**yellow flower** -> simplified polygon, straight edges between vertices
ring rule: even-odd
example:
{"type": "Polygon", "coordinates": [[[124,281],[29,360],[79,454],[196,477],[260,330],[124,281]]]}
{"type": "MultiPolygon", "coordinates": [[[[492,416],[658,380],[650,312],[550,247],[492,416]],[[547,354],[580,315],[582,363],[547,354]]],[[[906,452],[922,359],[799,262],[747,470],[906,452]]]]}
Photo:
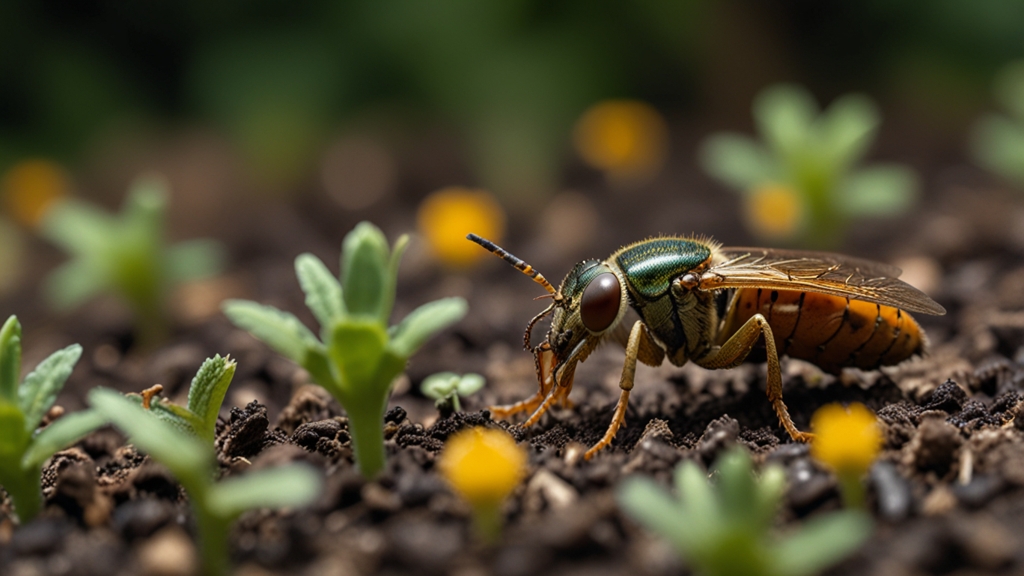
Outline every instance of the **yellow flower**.
{"type": "Polygon", "coordinates": [[[54,162],[41,159],[20,161],[6,172],[0,185],[5,206],[10,212],[14,219],[27,226],[33,227],[37,225],[47,210],[56,201],[68,196],[71,186],[70,180],[65,170],[54,162]]]}
{"type": "Polygon", "coordinates": [[[847,409],[838,404],[829,404],[817,410],[812,418],[811,426],[814,436],[811,447],[812,456],[841,475],[863,475],[878,455],[883,443],[882,433],[874,414],[861,403],[853,403],[847,409]]]}
{"type": "Polygon", "coordinates": [[[632,100],[607,100],[594,105],[581,116],[574,129],[574,139],[577,150],[584,161],[592,167],[605,171],[612,181],[633,181],[646,179],[656,174],[664,164],[668,140],[668,129],[662,116],[650,104],[632,100]]]}
{"type": "Polygon", "coordinates": [[[466,240],[466,235],[471,232],[499,243],[504,232],[505,215],[501,206],[493,196],[486,191],[455,187],[451,187],[435,192],[425,199],[419,208],[417,217],[418,227],[433,252],[442,262],[455,267],[467,266],[486,256],[486,252],[473,243],[466,240]]]}
{"type": "Polygon", "coordinates": [[[526,454],[505,431],[476,427],[456,433],[447,442],[438,463],[441,472],[455,491],[474,507],[497,507],[521,482],[526,473],[526,454]]]}
{"type": "Polygon", "coordinates": [[[804,208],[803,201],[798,192],[789,186],[773,183],[768,183],[757,187],[745,197],[745,215],[752,232],[761,237],[781,239],[794,237],[799,231],[802,224],[804,208]]]}

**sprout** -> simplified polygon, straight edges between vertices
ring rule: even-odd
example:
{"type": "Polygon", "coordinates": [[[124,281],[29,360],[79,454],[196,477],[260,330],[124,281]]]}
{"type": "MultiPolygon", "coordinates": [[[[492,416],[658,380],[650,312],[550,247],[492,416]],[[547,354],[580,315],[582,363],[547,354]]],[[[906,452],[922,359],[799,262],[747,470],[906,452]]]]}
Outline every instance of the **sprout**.
{"type": "Polygon", "coordinates": [[[526,455],[509,434],[501,430],[474,427],[457,433],[447,441],[438,463],[441,472],[451,486],[472,508],[474,527],[477,533],[484,541],[493,542],[500,537],[503,521],[501,507],[504,501],[521,482],[526,472],[526,455]]]}
{"type": "Polygon", "coordinates": [[[486,191],[454,187],[450,187],[435,192],[426,198],[419,207],[417,218],[418,228],[432,252],[442,263],[454,267],[466,267],[478,261],[485,254],[464,241],[467,233],[476,232],[489,238],[488,233],[500,239],[504,232],[505,216],[502,208],[495,198],[486,191]]]}
{"type": "Polygon", "coordinates": [[[424,396],[435,400],[438,408],[450,403],[454,411],[461,411],[459,397],[467,397],[482,389],[485,383],[484,377],[478,374],[470,373],[460,376],[451,372],[442,372],[431,375],[424,379],[421,385],[421,390],[424,396]]]}
{"type": "Polygon", "coordinates": [[[114,391],[98,388],[88,394],[90,404],[129,436],[131,442],[170,471],[189,495],[198,533],[198,540],[205,576],[227,575],[229,566],[228,539],[232,522],[245,511],[265,507],[296,507],[308,505],[319,494],[322,482],[319,474],[305,465],[290,465],[272,469],[255,471],[214,483],[215,458],[212,443],[204,442],[114,391]]]}
{"type": "Polygon", "coordinates": [[[74,307],[101,292],[110,291],[120,296],[130,305],[139,324],[143,346],[152,346],[165,338],[167,329],[167,302],[172,286],[178,283],[215,274],[220,270],[223,257],[221,245],[209,240],[195,240],[168,246],[164,237],[163,222],[168,193],[166,181],[156,177],[142,177],[133,184],[119,216],[113,217],[84,202],[69,200],[59,203],[48,211],[42,223],[42,235],[67,251],[74,258],[56,270],[47,279],[45,290],[52,304],[61,310],[74,307]]]}
{"type": "Polygon", "coordinates": [[[811,453],[814,458],[834,471],[839,478],[840,488],[846,507],[863,509],[865,497],[862,479],[878,455],[883,443],[882,434],[875,415],[861,403],[853,403],[847,409],[838,404],[829,404],[818,409],[813,416],[811,424],[814,436],[811,446],[811,453]]]}
{"type": "Polygon", "coordinates": [[[391,251],[382,232],[370,223],[362,222],[344,240],[340,282],[319,259],[311,254],[301,254],[295,261],[296,272],[308,306],[321,325],[319,339],[292,314],[250,301],[230,300],[223,305],[224,313],[235,323],[306,369],[317,384],[328,390],[347,412],[355,459],[363,475],[368,478],[377,475],[385,466],[383,419],[393,380],[404,370],[408,360],[430,337],[462,318],[468,306],[463,298],[446,298],[422,305],[395,326],[387,327],[395,297],[398,265],[407,243],[407,236],[401,236],[391,251]]]}
{"type": "Polygon", "coordinates": [[[16,317],[12,315],[0,330],[0,483],[10,496],[19,519],[23,524],[37,515],[42,506],[40,478],[42,465],[53,454],[78,440],[105,423],[104,417],[94,411],[89,410],[62,417],[41,430],[36,430],[52,406],[82,353],[82,347],[75,344],[54,353],[44,360],[18,384],[21,368],[21,326],[16,317]]]}
{"type": "Polygon", "coordinates": [[[574,140],[577,151],[587,164],[604,172],[612,186],[627,186],[645,182],[657,175],[664,163],[668,146],[668,130],[665,121],[658,111],[645,102],[632,100],[606,100],[590,107],[577,122],[574,131],[574,140]]]}
{"type": "Polygon", "coordinates": [[[706,476],[692,460],[682,463],[675,471],[675,485],[678,495],[674,497],[649,478],[628,477],[617,490],[618,501],[626,513],[670,542],[698,573],[708,576],[808,576],[819,572],[854,551],[871,534],[872,522],[868,515],[860,511],[844,511],[816,517],[804,523],[802,527],[783,536],[773,535],[771,530],[785,487],[785,475],[779,467],[766,467],[759,480],[753,475],[750,458],[742,448],[736,448],[723,455],[716,463],[718,474],[717,486],[710,485],[706,476]]]}
{"type": "Polygon", "coordinates": [[[744,135],[724,133],[712,135],[701,146],[700,158],[705,170],[726,185],[744,194],[745,212],[752,232],[767,238],[825,247],[834,246],[842,239],[847,221],[860,216],[890,216],[904,212],[912,205],[917,187],[917,176],[909,168],[894,164],[877,164],[855,169],[875,137],[880,121],[876,106],[862,95],[848,95],[836,100],[825,112],[820,112],[812,96],[797,86],[779,85],[764,90],[754,101],[753,112],[762,143],[744,135]],[[776,205],[763,195],[767,191],[789,190],[795,192],[802,206],[800,210],[787,210],[780,216],[776,205]],[[781,217],[784,221],[771,227],[763,224],[781,217]]]}

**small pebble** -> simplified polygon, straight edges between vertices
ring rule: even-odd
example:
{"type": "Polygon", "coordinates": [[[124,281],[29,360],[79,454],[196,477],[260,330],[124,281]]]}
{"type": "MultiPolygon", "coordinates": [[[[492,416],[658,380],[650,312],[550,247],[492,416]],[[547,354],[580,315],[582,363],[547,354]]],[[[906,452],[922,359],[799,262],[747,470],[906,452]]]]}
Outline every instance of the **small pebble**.
{"type": "Polygon", "coordinates": [[[909,483],[898,472],[895,465],[889,462],[877,461],[870,470],[870,481],[875,490],[878,504],[878,511],[883,519],[894,522],[904,519],[909,515],[912,502],[912,497],[909,483]]]}
{"type": "Polygon", "coordinates": [[[190,576],[197,572],[198,562],[195,546],[182,529],[172,526],[161,531],[152,538],[139,546],[138,553],[141,574],[148,576],[190,576]]]}

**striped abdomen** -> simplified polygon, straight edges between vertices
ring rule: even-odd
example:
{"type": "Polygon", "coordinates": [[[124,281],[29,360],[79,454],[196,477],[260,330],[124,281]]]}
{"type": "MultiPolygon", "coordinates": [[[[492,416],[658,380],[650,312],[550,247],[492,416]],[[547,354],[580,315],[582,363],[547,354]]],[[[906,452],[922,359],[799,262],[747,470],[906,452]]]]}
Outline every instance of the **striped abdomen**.
{"type": "Polygon", "coordinates": [[[778,354],[810,361],[828,373],[837,373],[844,367],[854,367],[868,370],[895,364],[924,351],[925,344],[922,330],[909,314],[896,308],[868,302],[810,292],[743,289],[737,291],[734,303],[719,335],[719,343],[723,342],[756,313],[762,313],[772,329],[778,354]]]}

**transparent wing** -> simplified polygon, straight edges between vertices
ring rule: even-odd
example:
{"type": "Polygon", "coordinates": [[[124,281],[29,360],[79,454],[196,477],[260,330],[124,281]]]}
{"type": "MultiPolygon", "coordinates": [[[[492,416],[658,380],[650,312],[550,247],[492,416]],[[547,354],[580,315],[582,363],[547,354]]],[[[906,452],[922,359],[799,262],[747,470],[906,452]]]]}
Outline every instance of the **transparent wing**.
{"type": "Polygon", "coordinates": [[[776,290],[790,290],[814,292],[872,302],[913,312],[935,315],[945,314],[945,309],[921,291],[898,279],[901,270],[894,266],[833,253],[741,247],[720,249],[709,269],[702,274],[699,284],[700,289],[712,290],[728,288],[758,288],[776,290]]]}

